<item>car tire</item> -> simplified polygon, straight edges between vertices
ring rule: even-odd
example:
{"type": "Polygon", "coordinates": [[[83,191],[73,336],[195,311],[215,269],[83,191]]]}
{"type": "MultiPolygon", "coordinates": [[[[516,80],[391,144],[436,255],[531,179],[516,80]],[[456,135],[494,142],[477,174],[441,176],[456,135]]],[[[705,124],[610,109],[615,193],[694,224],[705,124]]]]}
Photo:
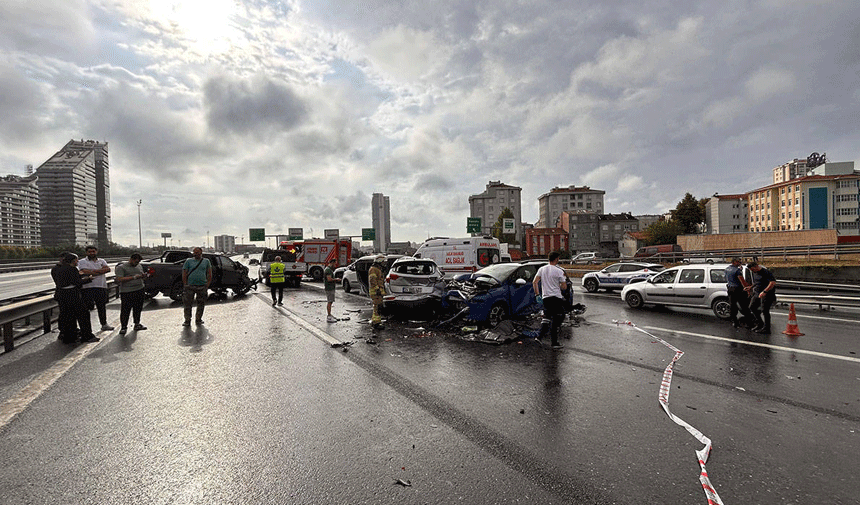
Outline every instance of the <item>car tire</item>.
{"type": "Polygon", "coordinates": [[[641,308],[644,304],[644,300],[642,296],[639,292],[635,291],[629,291],[625,296],[625,300],[628,305],[632,308],[641,308]]]}
{"type": "Polygon", "coordinates": [[[184,287],[182,281],[177,281],[172,284],[170,289],[168,293],[169,298],[174,301],[181,301],[183,297],[184,287]]]}
{"type": "Polygon", "coordinates": [[[319,282],[322,281],[323,277],[323,270],[318,267],[314,267],[310,272],[311,277],[312,277],[315,282],[319,282]]]}
{"type": "Polygon", "coordinates": [[[588,278],[583,284],[584,288],[590,293],[593,293],[598,291],[599,285],[598,281],[592,278],[588,278]]]}
{"type": "Polygon", "coordinates": [[[730,319],[731,309],[731,304],[728,298],[717,298],[712,304],[712,309],[714,313],[719,319],[726,320],[730,319]]]}
{"type": "Polygon", "coordinates": [[[497,303],[492,306],[489,312],[487,323],[490,328],[497,326],[500,322],[507,318],[507,309],[503,303],[497,303]]]}
{"type": "Polygon", "coordinates": [[[343,279],[342,281],[343,291],[346,293],[350,293],[351,289],[350,283],[348,279],[343,279]]]}
{"type": "Polygon", "coordinates": [[[706,262],[707,264],[712,265],[714,264],[714,260],[712,259],[707,259],[706,262]]]}

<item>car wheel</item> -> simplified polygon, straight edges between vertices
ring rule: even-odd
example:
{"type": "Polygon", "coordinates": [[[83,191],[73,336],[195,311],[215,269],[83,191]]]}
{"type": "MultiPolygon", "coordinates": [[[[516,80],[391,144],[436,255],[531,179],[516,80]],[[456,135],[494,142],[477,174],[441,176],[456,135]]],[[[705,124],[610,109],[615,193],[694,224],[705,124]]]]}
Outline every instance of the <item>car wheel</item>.
{"type": "Polygon", "coordinates": [[[183,297],[183,293],[184,289],[182,281],[175,281],[171,286],[170,290],[168,294],[169,298],[174,301],[181,301],[183,297]]]}
{"type": "Polygon", "coordinates": [[[488,324],[491,328],[496,326],[502,321],[507,318],[507,310],[504,304],[498,303],[493,305],[489,313],[488,320],[488,324]]]}
{"type": "Polygon", "coordinates": [[[351,288],[348,279],[343,279],[342,281],[343,291],[346,293],[350,293],[351,288]]]}
{"type": "Polygon", "coordinates": [[[322,281],[323,277],[323,271],[321,268],[317,267],[311,270],[310,274],[314,281],[318,282],[322,281]]]}
{"type": "Polygon", "coordinates": [[[632,308],[641,308],[644,304],[644,300],[642,296],[639,292],[634,291],[630,291],[626,294],[625,299],[626,303],[632,308]]]}
{"type": "Polygon", "coordinates": [[[714,260],[713,259],[710,259],[706,260],[706,263],[710,265],[713,265],[714,264],[714,260]]]}
{"type": "Polygon", "coordinates": [[[717,298],[712,304],[712,309],[714,313],[717,317],[721,319],[726,320],[730,318],[731,309],[731,305],[730,301],[726,298],[717,298]]]}
{"type": "Polygon", "coordinates": [[[592,278],[588,278],[583,284],[585,288],[588,292],[593,293],[598,291],[599,284],[598,281],[592,278]]]}

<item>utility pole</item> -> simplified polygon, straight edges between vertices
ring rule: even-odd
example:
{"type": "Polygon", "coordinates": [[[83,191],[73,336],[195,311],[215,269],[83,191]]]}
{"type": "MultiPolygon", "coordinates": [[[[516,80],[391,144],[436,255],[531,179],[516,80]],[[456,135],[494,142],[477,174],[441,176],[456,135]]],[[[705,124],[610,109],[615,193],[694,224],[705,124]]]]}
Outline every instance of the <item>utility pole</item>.
{"type": "Polygon", "coordinates": [[[139,247],[141,250],[143,246],[142,241],[142,237],[141,216],[141,210],[140,208],[142,203],[142,199],[138,199],[136,203],[138,207],[138,211],[139,231],[139,247]]]}

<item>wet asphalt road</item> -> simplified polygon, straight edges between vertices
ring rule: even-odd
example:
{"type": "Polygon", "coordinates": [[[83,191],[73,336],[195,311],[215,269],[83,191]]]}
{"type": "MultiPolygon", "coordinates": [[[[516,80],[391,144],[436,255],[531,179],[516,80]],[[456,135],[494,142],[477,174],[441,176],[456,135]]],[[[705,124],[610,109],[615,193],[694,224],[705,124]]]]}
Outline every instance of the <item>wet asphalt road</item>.
{"type": "MultiPolygon", "coordinates": [[[[111,331],[100,343],[68,348],[45,336],[0,358],[0,385],[5,423],[0,432],[2,502],[8,503],[705,503],[695,453],[702,445],[665,415],[657,401],[663,371],[674,352],[648,335],[612,321],[628,319],[685,352],[676,365],[669,402],[673,412],[714,440],[707,473],[725,503],[855,503],[860,393],[855,322],[814,315],[798,317],[806,336],[792,339],[776,334],[748,345],[754,334],[734,329],[705,312],[625,309],[615,297],[582,295],[589,310],[562,352],[552,352],[527,339],[503,345],[473,342],[418,322],[391,322],[376,335],[379,345],[367,345],[369,301],[339,292],[334,313],[349,320],[327,325],[321,286],[305,284],[300,290],[288,290],[284,307],[273,307],[266,291],[209,304],[203,327],[181,328],[182,306],[160,296],[147,305],[142,320],[150,329],[122,337],[111,331]],[[353,345],[330,348],[331,339],[353,345]]],[[[113,321],[119,304],[111,302],[113,321]]]]}

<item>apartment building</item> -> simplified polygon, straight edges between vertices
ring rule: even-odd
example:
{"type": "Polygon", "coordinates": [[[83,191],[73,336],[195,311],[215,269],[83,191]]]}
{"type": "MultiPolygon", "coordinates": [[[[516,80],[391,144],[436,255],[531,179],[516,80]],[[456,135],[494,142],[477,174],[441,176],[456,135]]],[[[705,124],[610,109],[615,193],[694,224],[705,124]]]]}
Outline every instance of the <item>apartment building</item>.
{"type": "Polygon", "coordinates": [[[36,175],[30,175],[26,177],[15,175],[8,175],[0,178],[0,245],[26,247],[37,247],[41,245],[39,196],[36,175]]]}
{"type": "Polygon", "coordinates": [[[489,181],[483,193],[469,196],[470,218],[482,218],[482,234],[490,234],[492,226],[496,223],[501,212],[506,208],[510,209],[514,217],[516,239],[518,243],[523,243],[522,211],[521,198],[522,188],[501,183],[501,181],[489,181]]]}
{"type": "Polygon", "coordinates": [[[721,195],[715,193],[708,201],[705,207],[705,233],[714,234],[742,233],[749,231],[749,218],[747,194],[721,195]]]}
{"type": "Polygon", "coordinates": [[[556,187],[538,198],[539,206],[539,220],[535,227],[540,228],[561,227],[559,219],[563,211],[579,212],[591,212],[602,215],[604,211],[604,199],[605,191],[592,189],[587,186],[579,187],[572,185],[566,188],[556,187]]]}

